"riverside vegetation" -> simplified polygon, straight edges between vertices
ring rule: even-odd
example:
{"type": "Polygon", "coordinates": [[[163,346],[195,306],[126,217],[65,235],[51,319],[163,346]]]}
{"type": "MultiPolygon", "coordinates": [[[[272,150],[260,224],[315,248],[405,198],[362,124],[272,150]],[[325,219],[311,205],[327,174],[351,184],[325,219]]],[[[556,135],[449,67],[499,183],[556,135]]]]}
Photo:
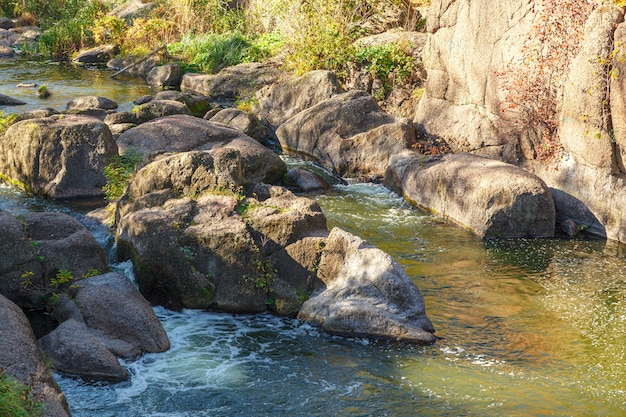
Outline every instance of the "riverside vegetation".
{"type": "Polygon", "coordinates": [[[102,44],[116,44],[122,56],[141,56],[156,48],[166,45],[163,61],[179,62],[184,70],[211,73],[228,66],[271,59],[279,61],[283,68],[298,75],[317,69],[331,70],[345,76],[349,63],[358,63],[365,66],[387,86],[410,79],[416,69],[408,44],[400,44],[385,46],[354,46],[354,40],[395,26],[409,30],[421,30],[426,22],[420,13],[429,4],[429,0],[318,0],[303,2],[292,0],[251,1],[203,0],[157,0],[149,11],[134,19],[132,23],[122,18],[107,13],[124,2],[117,0],[51,0],[0,0],[0,14],[17,19],[22,23],[39,24],[43,32],[37,43],[27,48],[25,52],[61,59],[69,59],[81,49],[102,44]]]}

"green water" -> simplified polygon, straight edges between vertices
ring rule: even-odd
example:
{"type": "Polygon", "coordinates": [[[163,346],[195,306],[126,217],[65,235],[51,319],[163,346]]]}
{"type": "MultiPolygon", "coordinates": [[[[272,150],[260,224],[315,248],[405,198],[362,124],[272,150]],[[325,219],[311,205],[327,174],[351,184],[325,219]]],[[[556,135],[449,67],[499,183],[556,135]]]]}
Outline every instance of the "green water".
{"type": "Polygon", "coordinates": [[[123,77],[113,79],[109,78],[115,71],[85,69],[70,63],[62,63],[54,61],[34,60],[19,57],[8,59],[0,59],[0,93],[25,101],[26,105],[14,106],[1,106],[0,110],[7,114],[47,107],[53,108],[60,111],[65,109],[67,102],[78,96],[93,95],[104,96],[117,102],[120,110],[132,110],[132,101],[146,94],[151,94],[149,87],[138,78],[123,77]],[[21,83],[34,83],[40,86],[44,83],[51,94],[48,99],[39,99],[36,94],[37,88],[21,88],[16,86],[21,83]]]}
{"type": "Polygon", "coordinates": [[[404,378],[415,388],[450,406],[454,413],[481,415],[626,415],[626,264],[622,246],[602,241],[526,240],[484,242],[461,229],[440,223],[437,219],[413,210],[391,193],[376,186],[360,185],[341,188],[318,199],[333,226],[338,226],[360,235],[394,256],[413,278],[425,297],[427,310],[442,339],[437,346],[441,353],[402,359],[397,365],[404,378]]]}

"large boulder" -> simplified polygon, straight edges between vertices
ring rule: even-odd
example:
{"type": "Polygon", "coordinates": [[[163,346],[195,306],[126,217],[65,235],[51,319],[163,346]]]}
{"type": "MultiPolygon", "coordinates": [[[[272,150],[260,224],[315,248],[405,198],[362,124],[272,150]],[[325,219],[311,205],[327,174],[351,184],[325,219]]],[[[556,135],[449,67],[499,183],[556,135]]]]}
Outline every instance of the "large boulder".
{"type": "Polygon", "coordinates": [[[24,105],[27,104],[23,101],[3,94],[2,94],[0,94],[0,106],[9,106],[24,105]]]}
{"type": "Polygon", "coordinates": [[[41,400],[45,407],[43,416],[50,417],[59,417],[70,416],[69,408],[64,395],[58,386],[39,349],[32,329],[27,318],[20,308],[0,294],[0,367],[5,372],[20,382],[31,386],[33,396],[41,400]]]}
{"type": "Polygon", "coordinates": [[[315,161],[342,176],[365,179],[381,179],[386,169],[390,156],[410,147],[416,140],[413,125],[408,119],[396,118],[381,111],[372,95],[359,91],[353,91],[335,96],[303,111],[282,124],[277,130],[276,134],[284,151],[296,154],[315,161]]]}
{"type": "Polygon", "coordinates": [[[424,300],[419,290],[399,265],[388,255],[359,238],[335,227],[330,233],[322,253],[318,275],[325,285],[323,292],[315,294],[303,304],[297,317],[318,324],[322,331],[340,336],[357,337],[361,336],[399,340],[422,344],[435,343],[434,328],[425,311],[424,300]]]}
{"type": "Polygon", "coordinates": [[[117,216],[117,239],[119,256],[133,259],[140,290],[151,302],[173,308],[213,308],[235,312],[258,312],[266,309],[274,273],[273,268],[265,261],[265,255],[277,250],[283,245],[291,243],[315,229],[325,229],[325,219],[318,205],[310,200],[298,197],[278,187],[258,186],[247,196],[240,191],[243,180],[239,152],[228,149],[219,149],[208,152],[192,152],[174,155],[151,163],[137,173],[118,203],[117,216]]]}
{"type": "MultiPolygon", "coordinates": [[[[614,133],[607,101],[607,94],[611,77],[606,62],[610,61],[614,50],[613,33],[617,24],[625,19],[623,8],[605,4],[594,11],[587,21],[579,52],[571,64],[571,70],[566,84],[560,118],[559,138],[564,150],[582,164],[606,170],[618,172],[617,157],[614,153],[614,144],[618,137],[614,133]]],[[[625,137],[619,136],[620,145],[623,146],[626,141],[625,137]]]]}
{"type": "Polygon", "coordinates": [[[117,142],[122,154],[134,149],[145,156],[166,153],[223,148],[237,150],[241,155],[243,166],[243,173],[247,182],[264,182],[271,183],[280,180],[286,171],[286,166],[279,156],[269,150],[253,139],[244,135],[238,130],[191,116],[175,115],[176,116],[163,117],[141,125],[125,132],[119,137],[117,142]]]}
{"type": "Polygon", "coordinates": [[[325,70],[318,70],[307,73],[302,76],[268,86],[260,90],[257,94],[258,103],[256,113],[258,117],[276,128],[291,117],[304,110],[343,92],[339,82],[335,74],[325,70]]]}
{"type": "Polygon", "coordinates": [[[191,115],[191,112],[184,103],[176,100],[159,99],[157,100],[152,100],[144,104],[139,105],[133,109],[133,113],[137,119],[138,123],[144,123],[151,120],[166,116],[177,115],[191,115]]]}
{"type": "Polygon", "coordinates": [[[549,237],[555,234],[555,207],[550,191],[543,181],[529,172],[509,164],[469,154],[454,154],[437,157],[418,155],[408,150],[393,157],[385,177],[385,185],[403,195],[411,203],[429,211],[435,212],[483,237],[549,237]]]}
{"type": "Polygon", "coordinates": [[[71,116],[54,116],[47,118],[26,120],[11,125],[0,140],[0,175],[34,193],[57,199],[65,199],[104,196],[102,188],[106,183],[104,168],[117,154],[117,147],[107,125],[91,117],[71,116]]]}
{"type": "Polygon", "coordinates": [[[25,230],[25,225],[9,213],[5,211],[0,211],[0,230],[2,230],[2,239],[0,239],[0,294],[23,307],[32,307],[40,303],[39,294],[24,292],[24,285],[25,279],[30,279],[37,286],[43,286],[43,273],[37,249],[30,241],[25,230]]]}
{"type": "Polygon", "coordinates": [[[117,108],[118,104],[114,101],[105,97],[97,96],[80,96],[69,101],[66,106],[66,110],[88,110],[92,109],[113,110],[117,108]]]}
{"type": "Polygon", "coordinates": [[[252,137],[261,143],[267,143],[267,131],[263,125],[253,116],[241,110],[234,108],[229,108],[221,110],[208,120],[214,123],[220,123],[240,131],[245,135],[252,137]]]}
{"type": "Polygon", "coordinates": [[[214,100],[233,102],[236,100],[244,100],[251,99],[260,88],[272,84],[280,78],[280,71],[271,65],[258,63],[246,63],[223,69],[218,74],[199,74],[187,73],[183,75],[180,88],[182,92],[196,93],[202,95],[210,97],[214,100]]]}
{"type": "Polygon", "coordinates": [[[84,321],[89,328],[96,330],[102,335],[109,339],[120,340],[135,347],[141,352],[162,352],[168,350],[170,346],[169,340],[158,318],[150,305],[126,276],[115,273],[109,273],[82,280],[75,296],[75,302],[81,313],[84,321]]]}
{"type": "Polygon", "coordinates": [[[29,212],[20,217],[32,246],[36,248],[37,254],[41,261],[44,274],[48,279],[52,278],[60,271],[68,271],[76,280],[85,276],[103,273],[108,269],[108,258],[105,250],[83,224],[66,214],[53,212],[29,212]]]}
{"type": "Polygon", "coordinates": [[[499,74],[507,71],[507,65],[519,56],[523,45],[537,15],[535,2],[531,0],[516,0],[508,2],[491,2],[487,0],[433,0],[428,11],[427,30],[430,34],[425,50],[424,65],[428,74],[424,94],[421,99],[414,119],[426,133],[443,137],[449,144],[454,152],[468,151],[495,158],[504,158],[514,144],[509,141],[500,124],[502,92],[500,88],[499,74]]]}
{"type": "Polygon", "coordinates": [[[123,368],[116,357],[92,334],[84,323],[73,319],[69,319],[60,324],[57,328],[40,339],[38,344],[42,352],[51,358],[54,369],[65,374],[74,375],[91,380],[104,380],[114,382],[127,380],[129,376],[127,371],[123,368]]]}
{"type": "Polygon", "coordinates": [[[104,64],[107,62],[115,55],[119,52],[119,47],[115,45],[102,45],[86,50],[80,51],[71,61],[78,64],[88,65],[99,64],[104,64]]]}
{"type": "Polygon", "coordinates": [[[158,66],[149,71],[145,79],[152,89],[159,90],[163,90],[171,88],[178,88],[181,77],[181,69],[179,64],[172,64],[170,65],[166,65],[158,66]]]}

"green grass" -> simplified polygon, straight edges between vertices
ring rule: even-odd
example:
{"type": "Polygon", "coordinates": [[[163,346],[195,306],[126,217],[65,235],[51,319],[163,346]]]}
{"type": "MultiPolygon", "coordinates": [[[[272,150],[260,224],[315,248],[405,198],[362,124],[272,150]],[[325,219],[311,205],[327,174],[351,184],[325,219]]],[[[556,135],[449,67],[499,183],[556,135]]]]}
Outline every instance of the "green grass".
{"type": "Polygon", "coordinates": [[[34,417],[41,416],[43,411],[43,406],[35,401],[33,397],[29,386],[19,383],[13,378],[7,375],[0,369],[0,416],[5,417],[34,417]]]}

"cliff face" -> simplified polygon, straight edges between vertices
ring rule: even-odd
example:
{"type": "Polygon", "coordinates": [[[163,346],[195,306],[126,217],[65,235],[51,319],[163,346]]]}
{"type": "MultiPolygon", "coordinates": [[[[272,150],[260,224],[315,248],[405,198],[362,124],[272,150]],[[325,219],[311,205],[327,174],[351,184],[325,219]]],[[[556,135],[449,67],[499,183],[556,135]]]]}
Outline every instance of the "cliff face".
{"type": "Polygon", "coordinates": [[[526,131],[505,128],[513,122],[501,116],[508,93],[499,75],[510,70],[509,63],[523,61],[523,46],[532,36],[533,27],[539,18],[539,1],[521,0],[494,3],[483,0],[432,0],[428,18],[429,40],[425,60],[428,75],[425,94],[416,112],[415,121],[426,133],[444,137],[455,152],[466,151],[519,164],[542,178],[552,190],[557,210],[557,221],[573,223],[589,232],[615,240],[626,241],[626,170],[624,161],[626,146],[626,28],[623,8],[610,5],[597,6],[580,30],[582,37],[557,95],[558,103],[555,117],[554,156],[546,159],[539,157],[538,143],[528,139],[529,133],[537,130],[539,126],[529,126],[526,131]]]}
{"type": "Polygon", "coordinates": [[[469,151],[495,158],[511,150],[506,140],[498,131],[497,124],[500,113],[501,92],[498,88],[497,74],[505,70],[507,65],[519,52],[534,18],[534,8],[531,0],[516,0],[504,2],[496,2],[468,0],[432,0],[427,19],[427,30],[431,35],[426,49],[425,64],[428,75],[424,94],[417,111],[415,121],[423,126],[425,131],[445,138],[454,151],[469,151]]]}

